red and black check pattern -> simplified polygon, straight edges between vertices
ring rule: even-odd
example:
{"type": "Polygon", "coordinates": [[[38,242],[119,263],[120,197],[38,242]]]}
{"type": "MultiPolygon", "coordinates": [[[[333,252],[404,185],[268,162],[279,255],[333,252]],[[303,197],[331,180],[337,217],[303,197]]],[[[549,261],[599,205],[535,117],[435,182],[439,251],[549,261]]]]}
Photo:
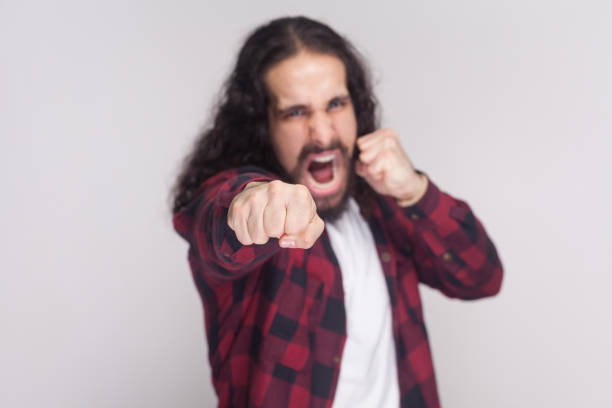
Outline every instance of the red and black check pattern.
{"type": "MultiPolygon", "coordinates": [[[[203,301],[213,383],[221,407],[330,407],[335,392],[346,334],[345,315],[341,271],[325,232],[310,249],[281,249],[274,238],[264,245],[242,246],[226,223],[228,207],[233,197],[252,181],[273,180],[274,176],[257,168],[246,167],[220,173],[205,182],[194,200],[173,218],[178,233],[189,242],[189,260],[195,282],[203,301]]],[[[418,288],[419,281],[438,289],[451,298],[473,299],[494,295],[499,291],[502,279],[502,267],[494,246],[467,204],[442,192],[431,181],[424,197],[414,206],[402,208],[390,197],[378,197],[378,205],[369,221],[384,272],[391,300],[401,402],[401,407],[431,408],[440,406],[418,288]]]]}

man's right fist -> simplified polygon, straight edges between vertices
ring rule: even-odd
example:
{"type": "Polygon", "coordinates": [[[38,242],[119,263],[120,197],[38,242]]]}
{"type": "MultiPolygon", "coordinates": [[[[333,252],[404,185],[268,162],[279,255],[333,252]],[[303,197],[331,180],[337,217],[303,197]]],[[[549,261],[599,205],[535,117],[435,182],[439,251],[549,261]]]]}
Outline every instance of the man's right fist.
{"type": "Polygon", "coordinates": [[[264,244],[271,238],[279,238],[279,246],[287,248],[302,248],[307,249],[311,247],[324,230],[324,221],[317,215],[315,203],[307,187],[299,184],[289,184],[276,180],[269,182],[254,182],[248,183],[241,193],[235,196],[230,205],[227,220],[229,226],[236,234],[238,241],[244,245],[259,244],[264,244]]]}

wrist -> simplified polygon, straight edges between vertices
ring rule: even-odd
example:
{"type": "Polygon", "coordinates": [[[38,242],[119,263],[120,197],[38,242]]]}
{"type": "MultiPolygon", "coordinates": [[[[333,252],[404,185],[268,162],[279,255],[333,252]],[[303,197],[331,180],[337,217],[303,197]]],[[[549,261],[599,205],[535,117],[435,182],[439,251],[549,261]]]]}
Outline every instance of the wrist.
{"type": "Polygon", "coordinates": [[[410,206],[416,204],[425,194],[427,190],[428,184],[428,180],[427,176],[423,173],[419,172],[415,172],[416,182],[412,183],[412,187],[406,192],[402,194],[395,197],[397,202],[399,206],[404,207],[410,206]]]}

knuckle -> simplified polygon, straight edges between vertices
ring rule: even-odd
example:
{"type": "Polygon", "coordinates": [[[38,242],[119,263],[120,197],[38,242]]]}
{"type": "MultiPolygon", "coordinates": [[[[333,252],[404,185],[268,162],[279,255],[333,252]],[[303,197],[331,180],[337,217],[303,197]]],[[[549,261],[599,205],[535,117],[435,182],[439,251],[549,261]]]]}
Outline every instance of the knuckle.
{"type": "Polygon", "coordinates": [[[296,194],[300,197],[304,198],[305,197],[309,197],[310,195],[308,188],[305,185],[299,184],[297,185],[296,186],[296,194]]]}
{"type": "Polygon", "coordinates": [[[248,196],[245,201],[246,201],[247,205],[254,206],[258,204],[261,200],[260,194],[253,193],[248,196]]]}
{"type": "Polygon", "coordinates": [[[242,205],[241,201],[238,196],[236,196],[231,203],[228,211],[229,211],[230,214],[234,213],[239,209],[243,206],[242,205]]]}
{"type": "Polygon", "coordinates": [[[293,208],[302,208],[307,202],[309,206],[312,199],[308,188],[302,185],[296,185],[290,195],[291,199],[287,203],[293,208]]]}
{"type": "Polygon", "coordinates": [[[282,192],[284,188],[284,184],[282,181],[278,180],[274,180],[268,183],[268,193],[271,194],[278,194],[282,192]]]}
{"type": "Polygon", "coordinates": [[[268,191],[268,193],[266,205],[267,206],[279,207],[283,205],[284,200],[282,191],[272,190],[274,191],[268,191]]]}
{"type": "Polygon", "coordinates": [[[275,181],[271,181],[268,185],[268,200],[275,200],[282,195],[283,192],[285,188],[282,181],[278,180],[273,180],[275,181]]]}
{"type": "Polygon", "coordinates": [[[229,210],[228,217],[228,223],[231,227],[233,225],[235,226],[239,224],[239,221],[245,218],[245,209],[241,206],[237,205],[233,207],[229,210]]]}

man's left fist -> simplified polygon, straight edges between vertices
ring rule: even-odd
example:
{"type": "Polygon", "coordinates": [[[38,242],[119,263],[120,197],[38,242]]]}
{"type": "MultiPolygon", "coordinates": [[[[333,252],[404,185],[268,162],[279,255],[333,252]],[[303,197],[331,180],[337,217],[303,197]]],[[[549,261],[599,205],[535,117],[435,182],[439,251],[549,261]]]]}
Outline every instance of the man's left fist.
{"type": "Polygon", "coordinates": [[[358,138],[356,142],[360,152],[356,167],[357,174],[364,178],[373,189],[380,194],[387,195],[395,197],[400,205],[407,206],[416,203],[424,194],[428,185],[427,177],[416,172],[408,157],[402,148],[397,133],[392,129],[381,129],[358,138]]]}

